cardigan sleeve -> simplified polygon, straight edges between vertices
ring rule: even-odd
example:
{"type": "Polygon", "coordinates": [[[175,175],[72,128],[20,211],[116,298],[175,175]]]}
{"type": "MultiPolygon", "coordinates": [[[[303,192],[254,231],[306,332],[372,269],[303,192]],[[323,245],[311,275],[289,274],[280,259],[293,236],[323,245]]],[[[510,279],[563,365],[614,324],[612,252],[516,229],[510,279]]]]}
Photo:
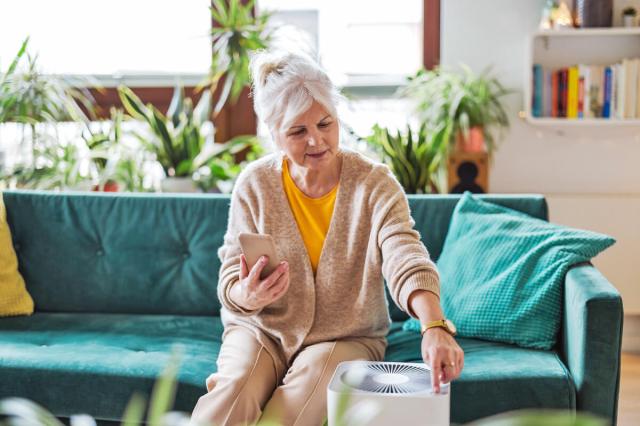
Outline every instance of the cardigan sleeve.
{"type": "Polygon", "coordinates": [[[240,266],[240,256],[242,252],[238,239],[238,235],[242,232],[257,233],[257,229],[253,217],[248,195],[249,186],[244,183],[245,179],[239,178],[232,193],[228,219],[228,225],[224,236],[223,245],[219,248],[217,253],[221,263],[217,292],[218,298],[223,307],[237,315],[244,316],[250,316],[259,313],[262,309],[248,310],[243,308],[233,302],[230,297],[230,291],[233,285],[239,282],[240,266]]]}
{"type": "Polygon", "coordinates": [[[419,232],[414,229],[415,222],[411,216],[407,199],[403,189],[388,167],[384,166],[385,171],[374,191],[374,220],[378,225],[377,243],[382,255],[382,273],[395,303],[404,311],[413,316],[408,306],[409,297],[413,291],[420,290],[430,291],[440,297],[440,280],[437,268],[420,238],[419,232]]]}

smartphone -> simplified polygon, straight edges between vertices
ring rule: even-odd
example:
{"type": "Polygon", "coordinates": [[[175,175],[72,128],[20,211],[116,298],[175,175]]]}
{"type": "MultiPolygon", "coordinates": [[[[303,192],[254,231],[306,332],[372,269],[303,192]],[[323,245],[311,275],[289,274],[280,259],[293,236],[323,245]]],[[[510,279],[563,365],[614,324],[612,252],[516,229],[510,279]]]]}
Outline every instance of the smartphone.
{"type": "Polygon", "coordinates": [[[278,266],[280,262],[274,241],[271,235],[266,234],[240,233],[238,237],[241,248],[247,262],[248,270],[250,271],[263,254],[264,255],[268,256],[268,264],[261,270],[260,279],[263,279],[269,276],[278,266]]]}

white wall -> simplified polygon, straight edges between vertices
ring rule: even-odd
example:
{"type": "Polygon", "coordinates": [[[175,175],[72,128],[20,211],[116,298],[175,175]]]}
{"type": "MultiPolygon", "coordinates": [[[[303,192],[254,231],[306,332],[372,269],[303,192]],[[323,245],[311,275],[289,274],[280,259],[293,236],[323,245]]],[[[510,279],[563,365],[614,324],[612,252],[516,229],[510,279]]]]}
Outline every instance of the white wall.
{"type": "MultiPolygon", "coordinates": [[[[592,261],[621,292],[626,314],[640,314],[640,245],[640,127],[617,128],[591,127],[558,128],[540,127],[526,123],[518,117],[518,112],[523,109],[523,94],[528,37],[537,27],[545,0],[442,0],[442,21],[441,62],[444,67],[451,67],[463,62],[478,72],[490,65],[503,84],[519,91],[507,99],[512,126],[495,155],[490,177],[490,191],[500,193],[542,193],[548,198],[550,218],[553,222],[609,234],[617,239],[616,244],[592,261]]],[[[640,0],[619,0],[615,6],[616,15],[625,4],[632,4],[640,9],[640,0]]]]}

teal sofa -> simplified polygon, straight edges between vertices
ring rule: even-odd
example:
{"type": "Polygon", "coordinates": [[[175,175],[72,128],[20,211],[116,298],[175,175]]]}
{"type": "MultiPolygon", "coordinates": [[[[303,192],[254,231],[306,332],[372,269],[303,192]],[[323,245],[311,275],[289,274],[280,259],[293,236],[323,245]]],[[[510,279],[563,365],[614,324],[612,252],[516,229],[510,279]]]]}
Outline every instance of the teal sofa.
{"type": "MultiPolygon", "coordinates": [[[[105,425],[119,420],[133,391],[149,393],[156,377],[168,361],[172,345],[181,343],[183,351],[175,409],[189,413],[205,390],[205,378],[215,370],[222,331],[216,289],[219,260],[215,254],[223,239],[228,217],[229,196],[212,194],[180,195],[85,193],[58,193],[39,191],[5,191],[4,200],[21,271],[37,307],[33,316],[0,318],[0,399],[11,396],[26,397],[42,405],[63,420],[76,413],[89,413],[105,425]]],[[[591,263],[574,266],[566,275],[562,327],[557,345],[552,351],[531,350],[500,343],[463,338],[457,340],[465,352],[465,367],[460,378],[452,383],[451,422],[462,423],[512,409],[542,407],[589,411],[616,423],[620,368],[622,309],[620,294],[591,263]]],[[[409,196],[415,224],[435,260],[439,256],[458,195],[409,196]]],[[[391,303],[390,310],[393,321],[386,358],[390,361],[421,361],[419,334],[401,330],[406,315],[391,303]]],[[[487,195],[480,198],[547,219],[547,205],[542,195],[487,195]]]]}

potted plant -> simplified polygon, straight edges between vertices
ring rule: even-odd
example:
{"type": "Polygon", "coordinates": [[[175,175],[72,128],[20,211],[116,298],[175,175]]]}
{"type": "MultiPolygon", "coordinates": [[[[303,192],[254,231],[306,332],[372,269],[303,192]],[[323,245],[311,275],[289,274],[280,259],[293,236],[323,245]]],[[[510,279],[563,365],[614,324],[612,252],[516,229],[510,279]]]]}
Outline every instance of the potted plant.
{"type": "Polygon", "coordinates": [[[422,125],[418,131],[414,133],[408,125],[405,133],[398,131],[393,135],[388,129],[380,127],[376,124],[373,128],[373,133],[366,140],[379,154],[383,162],[389,166],[406,192],[412,194],[439,193],[442,189],[439,173],[445,156],[445,148],[446,144],[445,133],[442,128],[432,133],[428,133],[426,124],[422,125]]]}
{"type": "MultiPolygon", "coordinates": [[[[31,159],[31,164],[18,165],[22,171],[40,169],[41,165],[34,164],[39,154],[50,150],[55,143],[51,143],[46,132],[48,128],[57,126],[61,121],[87,123],[94,115],[94,102],[89,92],[75,88],[66,81],[53,75],[43,74],[38,65],[37,55],[32,57],[28,52],[29,36],[22,43],[18,51],[6,71],[0,73],[0,123],[12,123],[21,127],[22,133],[21,143],[26,157],[31,159]]],[[[69,153],[75,148],[71,146],[61,147],[69,153]]]]}
{"type": "Polygon", "coordinates": [[[513,91],[505,89],[495,77],[491,77],[488,69],[476,76],[467,66],[463,66],[463,73],[445,71],[440,68],[428,71],[423,69],[409,79],[408,85],[399,92],[411,99],[416,103],[415,109],[419,119],[427,124],[427,129],[433,131],[443,126],[445,138],[449,141],[447,148],[455,148],[462,151],[476,152],[485,150],[490,154],[495,150],[497,138],[495,134],[497,130],[501,131],[509,126],[508,116],[502,103],[502,98],[513,91]]]}
{"type": "Polygon", "coordinates": [[[624,27],[634,27],[636,26],[636,22],[637,12],[635,8],[630,6],[625,8],[624,8],[622,13],[623,17],[623,23],[624,27]]]}
{"type": "Polygon", "coordinates": [[[141,143],[150,151],[155,153],[157,160],[163,168],[167,177],[162,183],[164,192],[194,192],[198,190],[193,181],[193,174],[201,168],[225,153],[236,153],[250,146],[251,141],[245,137],[238,137],[224,143],[213,143],[213,124],[209,121],[211,101],[211,92],[204,91],[195,109],[190,98],[185,98],[183,87],[176,87],[173,97],[166,115],[150,104],[144,105],[131,89],[121,85],[119,89],[119,96],[129,116],[147,123],[151,134],[151,139],[136,134],[141,143]]]}
{"type": "Polygon", "coordinates": [[[250,73],[249,68],[250,56],[253,51],[268,48],[270,40],[270,31],[266,25],[272,13],[264,12],[257,14],[254,11],[255,0],[250,0],[245,4],[240,0],[213,0],[211,9],[211,13],[214,24],[211,34],[213,49],[211,65],[208,77],[198,86],[198,91],[207,86],[211,94],[215,92],[220,82],[225,81],[213,112],[214,116],[218,114],[228,99],[235,103],[244,88],[250,84],[250,73]]]}

